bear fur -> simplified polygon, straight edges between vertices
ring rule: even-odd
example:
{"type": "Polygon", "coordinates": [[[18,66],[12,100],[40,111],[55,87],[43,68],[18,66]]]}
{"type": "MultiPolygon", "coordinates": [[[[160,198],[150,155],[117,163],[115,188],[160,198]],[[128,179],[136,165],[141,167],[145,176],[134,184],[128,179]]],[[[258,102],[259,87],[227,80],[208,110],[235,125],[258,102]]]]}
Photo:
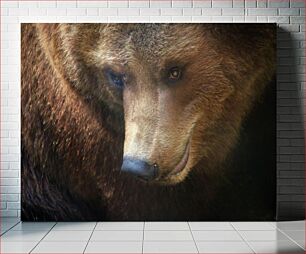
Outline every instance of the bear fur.
{"type": "MultiPolygon", "coordinates": [[[[271,192],[275,187],[275,146],[274,142],[275,106],[275,29],[274,25],[228,24],[22,24],[21,50],[22,160],[22,220],[54,220],[61,221],[90,220],[236,220],[273,219],[275,206],[275,193],[271,192]],[[147,109],[143,114],[158,114],[152,91],[157,84],[174,92],[177,100],[167,100],[170,106],[164,108],[164,115],[167,120],[157,134],[154,150],[149,156],[155,160],[159,159],[163,168],[170,170],[181,155],[184,148],[179,144],[185,142],[189,129],[193,128],[190,153],[190,166],[178,177],[166,178],[161,184],[144,182],[120,172],[126,141],[130,134],[129,116],[141,98],[147,109]],[[137,86],[126,88],[127,92],[105,84],[104,68],[123,68],[134,64],[134,68],[130,75],[137,86]],[[181,55],[188,64],[184,67],[187,84],[164,85],[163,79],[156,81],[155,71],[182,60],[177,58],[181,55]],[[199,102],[185,112],[182,105],[196,97],[199,102]]],[[[149,117],[141,119],[143,125],[149,127],[154,124],[149,117]]]]}

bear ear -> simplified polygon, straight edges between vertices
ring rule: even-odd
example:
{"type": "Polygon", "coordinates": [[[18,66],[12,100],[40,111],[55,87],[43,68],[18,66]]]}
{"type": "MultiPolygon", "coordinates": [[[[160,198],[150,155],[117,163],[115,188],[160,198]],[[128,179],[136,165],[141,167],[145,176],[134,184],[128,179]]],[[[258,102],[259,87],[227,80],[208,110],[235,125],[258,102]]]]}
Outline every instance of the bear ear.
{"type": "Polygon", "coordinates": [[[65,75],[65,71],[62,64],[63,60],[62,44],[61,31],[65,28],[66,24],[62,24],[54,23],[46,24],[40,23],[42,24],[35,24],[37,32],[37,34],[40,45],[43,49],[43,50],[46,54],[46,56],[52,64],[54,68],[58,73],[59,74],[64,77],[65,75]]]}
{"type": "Polygon", "coordinates": [[[39,24],[35,24],[37,29],[38,30],[40,35],[45,35],[45,37],[51,39],[52,35],[54,35],[56,31],[57,31],[60,24],[56,23],[46,23],[48,24],[44,23],[37,23],[39,24]]]}
{"type": "Polygon", "coordinates": [[[58,40],[59,34],[59,28],[60,24],[36,24],[37,34],[38,34],[38,38],[41,44],[45,50],[50,51],[50,49],[54,49],[57,48],[56,45],[56,41],[58,40]]]}
{"type": "Polygon", "coordinates": [[[50,61],[51,60],[53,60],[53,56],[56,55],[59,47],[58,41],[59,37],[59,28],[60,24],[36,24],[37,34],[40,44],[44,50],[44,52],[47,52],[49,57],[51,57],[50,61]]]}

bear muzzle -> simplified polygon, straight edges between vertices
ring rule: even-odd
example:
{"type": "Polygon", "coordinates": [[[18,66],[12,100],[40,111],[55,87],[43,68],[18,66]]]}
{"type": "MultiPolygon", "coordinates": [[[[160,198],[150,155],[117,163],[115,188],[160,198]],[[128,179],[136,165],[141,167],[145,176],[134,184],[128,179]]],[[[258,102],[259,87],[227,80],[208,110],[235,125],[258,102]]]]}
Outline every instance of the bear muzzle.
{"type": "Polygon", "coordinates": [[[124,157],[121,169],[121,171],[126,172],[146,181],[151,181],[157,178],[158,176],[159,167],[156,163],[152,164],[149,164],[148,162],[130,157],[124,157]]]}

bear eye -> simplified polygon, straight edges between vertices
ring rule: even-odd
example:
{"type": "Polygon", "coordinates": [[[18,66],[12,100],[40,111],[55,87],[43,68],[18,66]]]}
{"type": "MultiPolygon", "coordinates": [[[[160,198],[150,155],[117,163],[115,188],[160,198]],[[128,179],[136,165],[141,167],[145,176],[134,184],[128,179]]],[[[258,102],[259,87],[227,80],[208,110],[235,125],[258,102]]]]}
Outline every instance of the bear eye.
{"type": "Polygon", "coordinates": [[[182,72],[180,68],[178,67],[173,67],[169,69],[168,75],[168,79],[171,81],[175,81],[180,79],[182,74],[182,72]]]}
{"type": "Polygon", "coordinates": [[[107,74],[108,79],[111,84],[117,87],[122,88],[124,85],[124,75],[120,74],[118,74],[112,71],[108,71],[107,74]]]}

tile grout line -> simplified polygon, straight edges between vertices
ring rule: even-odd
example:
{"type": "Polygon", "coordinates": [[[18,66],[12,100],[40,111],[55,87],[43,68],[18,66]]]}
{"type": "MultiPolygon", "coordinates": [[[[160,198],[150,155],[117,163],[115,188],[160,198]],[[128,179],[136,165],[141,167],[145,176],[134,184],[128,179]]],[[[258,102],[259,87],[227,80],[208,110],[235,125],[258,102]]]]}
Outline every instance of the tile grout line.
{"type": "Polygon", "coordinates": [[[57,221],[49,230],[38,242],[28,253],[32,253],[33,250],[34,252],[34,250],[39,244],[50,232],[55,226],[57,223],[57,221]]]}
{"type": "Polygon", "coordinates": [[[15,224],[14,224],[8,229],[2,233],[0,235],[1,236],[8,232],[9,231],[21,222],[20,220],[19,222],[18,222],[15,224]]]}
{"type": "MultiPolygon", "coordinates": [[[[272,224],[274,223],[272,222],[267,222],[275,229],[277,229],[277,224],[272,224]]],[[[277,221],[275,222],[277,223],[277,221]]]]}
{"type": "Polygon", "coordinates": [[[275,228],[282,233],[293,242],[304,250],[306,249],[302,246],[292,238],[288,235],[285,233],[286,232],[278,228],[275,228]]]}
{"type": "Polygon", "coordinates": [[[92,236],[97,226],[98,222],[96,222],[94,227],[88,240],[84,249],[83,254],[84,254],[86,250],[92,236]]]}
{"type": "Polygon", "coordinates": [[[144,241],[145,227],[145,220],[143,223],[143,234],[142,245],[142,249],[141,253],[143,254],[144,248],[144,241]]]}
{"type": "Polygon", "coordinates": [[[253,253],[257,253],[256,252],[248,242],[248,241],[244,239],[244,237],[240,234],[239,230],[237,230],[233,224],[231,223],[233,222],[229,222],[233,228],[238,234],[247,245],[252,251],[253,253]]]}
{"type": "Polygon", "coordinates": [[[193,233],[190,226],[189,222],[187,221],[188,226],[192,236],[192,238],[195,244],[197,252],[200,253],[199,249],[198,248],[197,244],[194,238],[193,233]]]}

